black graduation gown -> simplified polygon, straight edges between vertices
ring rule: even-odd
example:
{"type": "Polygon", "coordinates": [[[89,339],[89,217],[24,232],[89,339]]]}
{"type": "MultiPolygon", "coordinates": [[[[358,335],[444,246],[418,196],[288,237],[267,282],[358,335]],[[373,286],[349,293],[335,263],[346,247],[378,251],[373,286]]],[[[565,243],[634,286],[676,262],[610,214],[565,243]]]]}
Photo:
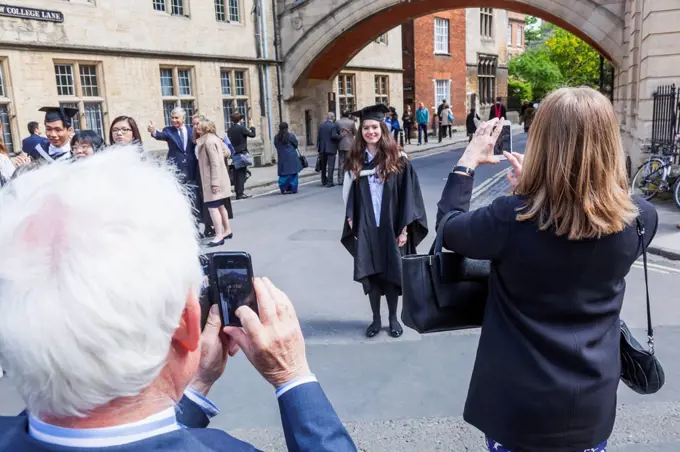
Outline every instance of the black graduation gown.
{"type": "MultiPolygon", "coordinates": [[[[401,296],[402,274],[401,259],[403,255],[416,254],[416,248],[428,234],[427,219],[422,195],[417,175],[408,159],[402,158],[405,166],[401,173],[390,175],[384,184],[381,211],[380,227],[377,227],[372,203],[368,177],[360,177],[358,183],[353,180],[347,203],[344,226],[341,242],[354,258],[354,281],[361,282],[367,295],[371,289],[371,277],[376,277],[397,286],[401,296]],[[409,239],[403,248],[398,247],[397,238],[406,225],[409,239]],[[350,229],[346,219],[351,218],[354,226],[350,229]]],[[[372,165],[367,163],[363,169],[372,169],[372,165]]]]}

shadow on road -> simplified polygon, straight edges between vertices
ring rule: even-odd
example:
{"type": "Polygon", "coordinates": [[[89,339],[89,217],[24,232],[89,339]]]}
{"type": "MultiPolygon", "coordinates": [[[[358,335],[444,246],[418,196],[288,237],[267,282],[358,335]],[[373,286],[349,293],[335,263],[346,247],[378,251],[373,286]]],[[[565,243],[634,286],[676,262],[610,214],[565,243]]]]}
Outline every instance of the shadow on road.
{"type": "Polygon", "coordinates": [[[301,321],[302,330],[306,339],[331,338],[341,336],[345,337],[348,336],[363,337],[366,329],[370,322],[368,319],[364,321],[334,319],[330,320],[320,319],[309,319],[311,320],[301,321]]]}

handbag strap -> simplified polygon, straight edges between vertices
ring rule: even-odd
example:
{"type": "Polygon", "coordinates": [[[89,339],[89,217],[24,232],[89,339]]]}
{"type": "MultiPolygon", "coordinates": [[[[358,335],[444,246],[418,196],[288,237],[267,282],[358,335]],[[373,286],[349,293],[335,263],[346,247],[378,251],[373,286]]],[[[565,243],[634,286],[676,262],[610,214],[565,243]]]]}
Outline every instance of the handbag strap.
{"type": "Polygon", "coordinates": [[[448,221],[452,218],[462,213],[463,212],[454,210],[444,215],[438,225],[436,233],[436,237],[429,254],[438,254],[442,252],[443,246],[443,236],[445,227],[448,221]]]}
{"type": "Polygon", "coordinates": [[[648,272],[647,255],[646,247],[644,241],[645,228],[642,220],[639,216],[636,220],[637,224],[637,231],[639,238],[640,245],[642,248],[642,252],[644,268],[645,285],[646,295],[647,326],[648,344],[650,348],[650,353],[653,354],[655,349],[654,344],[654,337],[651,316],[651,306],[649,292],[648,272]]]}

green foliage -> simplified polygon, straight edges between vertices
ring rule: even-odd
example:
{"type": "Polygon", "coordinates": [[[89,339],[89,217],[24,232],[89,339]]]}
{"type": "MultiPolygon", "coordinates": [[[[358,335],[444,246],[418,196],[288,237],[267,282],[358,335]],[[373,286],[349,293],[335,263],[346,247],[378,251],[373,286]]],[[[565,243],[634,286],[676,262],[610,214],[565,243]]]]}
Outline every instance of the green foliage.
{"type": "Polygon", "coordinates": [[[508,95],[510,96],[519,98],[522,102],[526,100],[531,101],[533,100],[533,88],[530,83],[510,76],[508,83],[508,95]]]}
{"type": "Polygon", "coordinates": [[[510,60],[509,65],[509,75],[514,79],[523,81],[530,84],[534,99],[541,99],[551,91],[561,86],[563,81],[563,77],[558,66],[551,59],[550,54],[543,46],[529,49],[521,55],[510,60]]]}
{"type": "Polygon", "coordinates": [[[512,59],[508,64],[510,77],[516,82],[509,82],[509,89],[518,88],[516,81],[528,83],[531,87],[535,99],[540,99],[553,90],[562,86],[589,86],[598,89],[600,82],[600,54],[589,45],[569,32],[548,23],[544,23],[538,28],[536,17],[528,16],[526,22],[525,37],[528,47],[525,53],[512,59]]]}

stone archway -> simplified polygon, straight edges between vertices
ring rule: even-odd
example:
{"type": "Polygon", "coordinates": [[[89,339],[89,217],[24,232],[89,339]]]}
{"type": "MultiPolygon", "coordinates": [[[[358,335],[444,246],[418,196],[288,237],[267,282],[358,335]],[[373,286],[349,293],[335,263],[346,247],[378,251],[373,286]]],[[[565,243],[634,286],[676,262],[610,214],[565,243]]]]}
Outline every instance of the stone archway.
{"type": "Polygon", "coordinates": [[[349,60],[370,41],[382,33],[412,18],[447,9],[474,7],[491,7],[511,10],[537,16],[569,30],[589,43],[610,60],[615,66],[619,66],[626,52],[623,36],[624,24],[624,0],[333,0],[308,0],[285,7],[279,17],[283,66],[283,95],[285,99],[293,99],[296,95],[295,90],[313,85],[315,80],[331,80],[349,60]]]}

